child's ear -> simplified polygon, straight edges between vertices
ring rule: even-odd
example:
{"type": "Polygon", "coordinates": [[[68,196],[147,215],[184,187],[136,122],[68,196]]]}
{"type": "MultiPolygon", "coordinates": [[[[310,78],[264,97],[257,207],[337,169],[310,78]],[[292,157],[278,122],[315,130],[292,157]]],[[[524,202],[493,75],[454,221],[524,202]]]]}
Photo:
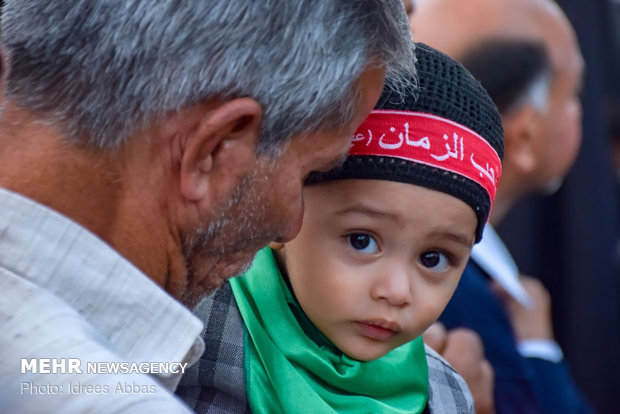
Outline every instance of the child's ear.
{"type": "Polygon", "coordinates": [[[538,160],[537,156],[540,122],[541,115],[537,108],[531,105],[525,105],[509,115],[503,118],[505,154],[505,158],[504,163],[509,163],[523,175],[527,175],[536,169],[538,160]]]}

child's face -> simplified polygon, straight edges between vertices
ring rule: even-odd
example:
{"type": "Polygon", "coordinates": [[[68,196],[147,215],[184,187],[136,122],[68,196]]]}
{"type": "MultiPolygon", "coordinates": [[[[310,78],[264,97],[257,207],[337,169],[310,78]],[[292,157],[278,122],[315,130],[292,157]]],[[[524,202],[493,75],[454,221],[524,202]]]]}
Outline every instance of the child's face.
{"type": "Polygon", "coordinates": [[[339,180],[304,188],[305,212],[301,233],[280,251],[280,257],[288,272],[295,295],[309,318],[341,351],[358,360],[374,360],[418,336],[439,317],[455,290],[473,245],[477,219],[471,207],[455,197],[422,187],[389,181],[371,180],[339,180]]]}

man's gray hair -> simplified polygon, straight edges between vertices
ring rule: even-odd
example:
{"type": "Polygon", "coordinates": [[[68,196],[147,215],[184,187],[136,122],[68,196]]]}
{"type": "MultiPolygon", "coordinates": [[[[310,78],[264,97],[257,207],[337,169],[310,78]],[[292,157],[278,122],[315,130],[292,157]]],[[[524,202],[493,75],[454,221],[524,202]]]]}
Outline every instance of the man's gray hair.
{"type": "Polygon", "coordinates": [[[401,0],[44,0],[7,0],[2,15],[3,50],[8,54],[9,70],[5,96],[25,109],[58,126],[74,142],[102,148],[117,148],[131,135],[163,115],[203,101],[252,97],[260,103],[264,112],[259,149],[275,151],[292,136],[336,127],[350,122],[359,93],[356,81],[366,69],[385,67],[389,83],[398,88],[411,87],[415,75],[413,44],[401,0]]]}

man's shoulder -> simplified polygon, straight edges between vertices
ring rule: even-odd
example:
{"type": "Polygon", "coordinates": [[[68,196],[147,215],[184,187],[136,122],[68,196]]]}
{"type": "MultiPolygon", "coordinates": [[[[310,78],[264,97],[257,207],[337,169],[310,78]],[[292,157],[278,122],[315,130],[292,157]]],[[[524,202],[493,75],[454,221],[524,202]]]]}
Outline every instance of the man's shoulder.
{"type": "Polygon", "coordinates": [[[154,412],[162,407],[173,413],[190,412],[160,384],[149,376],[138,372],[112,373],[108,371],[127,363],[114,350],[104,335],[98,331],[81,313],[53,294],[4,268],[0,268],[0,289],[4,297],[0,304],[0,322],[3,332],[0,338],[0,347],[3,351],[0,355],[0,399],[6,412],[84,412],[99,409],[105,405],[112,413],[126,409],[138,413],[154,412]]]}
{"type": "Polygon", "coordinates": [[[429,386],[429,397],[428,406],[431,413],[475,413],[473,399],[471,393],[464,380],[450,365],[446,360],[425,344],[426,358],[428,366],[429,386]]]}

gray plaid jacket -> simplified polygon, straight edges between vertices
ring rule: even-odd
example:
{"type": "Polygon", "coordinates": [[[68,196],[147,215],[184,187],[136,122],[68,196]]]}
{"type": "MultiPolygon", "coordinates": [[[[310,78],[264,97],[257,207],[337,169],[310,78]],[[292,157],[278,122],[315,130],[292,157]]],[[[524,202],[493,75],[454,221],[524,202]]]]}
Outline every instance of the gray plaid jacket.
{"type": "MultiPolygon", "coordinates": [[[[177,395],[199,414],[234,414],[251,413],[246,396],[244,380],[244,350],[243,346],[244,326],[229,284],[225,284],[211,295],[201,301],[193,311],[206,324],[202,334],[206,350],[199,362],[186,371],[176,391],[177,395]]],[[[472,396],[465,382],[445,360],[427,346],[426,351],[429,374],[429,397],[427,412],[435,414],[448,414],[475,413],[472,396]]]]}

